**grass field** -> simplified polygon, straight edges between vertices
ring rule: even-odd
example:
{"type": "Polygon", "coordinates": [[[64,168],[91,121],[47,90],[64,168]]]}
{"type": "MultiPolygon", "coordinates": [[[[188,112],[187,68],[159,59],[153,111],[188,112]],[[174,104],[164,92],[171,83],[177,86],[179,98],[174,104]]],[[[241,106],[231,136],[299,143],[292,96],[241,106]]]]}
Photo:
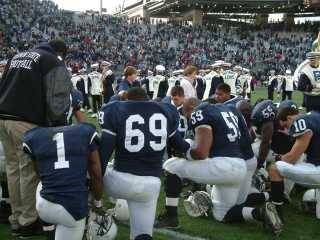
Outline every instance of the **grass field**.
{"type": "MultiPolygon", "coordinates": [[[[181,203],[180,205],[179,212],[181,228],[177,231],[191,236],[214,240],[266,240],[273,239],[272,235],[264,230],[261,224],[257,224],[253,223],[228,225],[216,222],[212,217],[194,219],[186,215],[181,203]]],[[[300,211],[298,206],[301,198],[301,194],[293,196],[293,203],[286,208],[286,224],[283,234],[277,239],[282,240],[315,240],[319,239],[319,220],[300,211]]],[[[129,240],[129,231],[128,227],[118,225],[119,228],[118,233],[117,240],[129,240]]],[[[10,231],[8,226],[0,225],[0,240],[12,239],[10,236],[10,231]]],[[[253,103],[259,98],[266,98],[266,89],[258,89],[253,95],[252,103],[253,103]]],[[[158,213],[164,209],[164,193],[162,189],[158,204],[158,213]]],[[[175,238],[156,233],[154,239],[158,240],[171,239],[175,239],[175,238]]],[[[301,106],[302,97],[301,93],[295,92],[293,98],[301,106]]],[[[41,240],[45,238],[33,238],[33,240],[41,240]]],[[[94,119],[89,119],[92,123],[96,123],[94,119]]]]}

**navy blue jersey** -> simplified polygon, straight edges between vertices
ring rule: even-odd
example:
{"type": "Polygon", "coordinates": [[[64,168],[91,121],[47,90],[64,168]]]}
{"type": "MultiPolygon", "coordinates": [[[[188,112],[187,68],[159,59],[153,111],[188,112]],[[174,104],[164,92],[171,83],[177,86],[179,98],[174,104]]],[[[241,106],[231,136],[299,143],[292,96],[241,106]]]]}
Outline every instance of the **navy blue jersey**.
{"type": "Polygon", "coordinates": [[[83,100],[83,96],[81,92],[77,90],[76,91],[75,89],[71,91],[71,104],[73,111],[74,112],[78,111],[82,108],[83,100]]]}
{"type": "Polygon", "coordinates": [[[284,108],[290,107],[298,109],[298,106],[294,101],[290,100],[286,100],[281,102],[280,103],[278,107],[278,111],[284,108]]]}
{"type": "Polygon", "coordinates": [[[315,165],[320,165],[320,153],[319,149],[320,143],[320,112],[316,111],[312,111],[302,116],[295,120],[291,127],[290,126],[289,134],[295,138],[300,136],[304,134],[309,131],[312,131],[313,135],[311,139],[308,147],[305,153],[306,153],[307,157],[307,162],[311,163],[315,165]]]}
{"type": "Polygon", "coordinates": [[[233,112],[237,114],[238,121],[238,125],[240,132],[241,135],[240,140],[240,148],[242,156],[244,160],[249,160],[253,158],[255,156],[254,155],[251,143],[252,143],[252,138],[250,134],[249,129],[243,116],[241,112],[237,110],[235,106],[232,106],[229,102],[228,106],[233,109],[233,112]]]}
{"type": "Polygon", "coordinates": [[[65,125],[71,125],[72,123],[72,118],[75,112],[80,111],[81,107],[82,109],[83,100],[83,96],[81,92],[77,90],[74,89],[71,91],[70,98],[71,103],[70,108],[67,117],[67,124],[65,125]]]}
{"type": "Polygon", "coordinates": [[[98,139],[95,127],[87,123],[79,123],[78,125],[50,128],[35,128],[28,131],[25,135],[23,141],[24,149],[36,162],[37,168],[42,184],[42,189],[40,193],[43,198],[47,200],[61,205],[77,220],[87,217],[88,209],[87,168],[88,154],[96,149],[98,139]]]}
{"type": "Polygon", "coordinates": [[[276,113],[277,112],[276,108],[271,100],[264,100],[256,105],[253,109],[251,116],[252,123],[256,128],[257,126],[257,133],[260,134],[260,132],[262,124],[268,121],[272,121],[275,119],[276,113]]]}
{"type": "MultiPolygon", "coordinates": [[[[183,105],[182,105],[177,108],[177,109],[179,113],[179,120],[180,118],[178,130],[182,137],[184,138],[187,131],[189,127],[188,120],[184,115],[182,109],[183,111],[183,105]]],[[[174,106],[175,106],[172,100],[171,96],[167,96],[161,101],[164,103],[170,104],[174,106]]]]}
{"type": "Polygon", "coordinates": [[[244,100],[244,98],[240,96],[232,95],[231,94],[231,98],[225,102],[223,103],[231,106],[234,106],[235,107],[237,103],[243,100],[244,100]]]}
{"type": "Polygon", "coordinates": [[[99,122],[102,128],[102,139],[101,150],[103,161],[109,160],[111,150],[107,151],[113,144],[109,142],[114,140],[115,156],[114,169],[120,171],[142,176],[154,176],[159,177],[161,172],[164,151],[167,145],[168,138],[176,133],[179,125],[179,115],[175,107],[170,104],[161,103],[150,101],[128,101],[124,102],[114,102],[103,106],[99,115],[99,122]],[[113,135],[113,139],[109,138],[113,135]],[[106,152],[109,154],[104,154],[106,152]]]}
{"type": "Polygon", "coordinates": [[[203,103],[193,112],[191,118],[191,122],[193,130],[200,126],[211,126],[213,133],[213,143],[211,148],[209,157],[234,157],[241,158],[242,156],[240,149],[240,139],[241,133],[238,124],[239,120],[237,116],[237,112],[233,109],[224,104],[218,104],[212,105],[205,103],[203,103]]]}

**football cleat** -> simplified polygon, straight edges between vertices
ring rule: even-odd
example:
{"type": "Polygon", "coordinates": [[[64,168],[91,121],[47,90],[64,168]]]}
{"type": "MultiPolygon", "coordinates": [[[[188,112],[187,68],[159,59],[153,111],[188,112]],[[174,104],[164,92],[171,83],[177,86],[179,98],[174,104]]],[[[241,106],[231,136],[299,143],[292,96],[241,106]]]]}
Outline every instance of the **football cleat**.
{"type": "Polygon", "coordinates": [[[177,216],[169,216],[166,212],[161,214],[160,214],[155,222],[154,228],[167,228],[176,229],[180,227],[179,224],[179,220],[177,216]]]}
{"type": "Polygon", "coordinates": [[[283,229],[283,224],[279,215],[274,204],[270,202],[266,202],[266,203],[263,210],[264,216],[264,226],[266,227],[270,227],[275,236],[279,236],[281,233],[283,229]]]}

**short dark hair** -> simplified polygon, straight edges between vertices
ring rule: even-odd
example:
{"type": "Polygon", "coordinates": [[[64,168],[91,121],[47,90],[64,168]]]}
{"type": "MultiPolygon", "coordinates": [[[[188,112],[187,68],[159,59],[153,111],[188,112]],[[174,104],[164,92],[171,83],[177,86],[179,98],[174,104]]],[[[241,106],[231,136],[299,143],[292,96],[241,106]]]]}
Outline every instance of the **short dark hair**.
{"type": "Polygon", "coordinates": [[[217,90],[221,91],[225,93],[229,93],[229,94],[231,93],[231,89],[229,85],[225,83],[221,83],[217,86],[216,90],[217,90]]]}
{"type": "Polygon", "coordinates": [[[132,75],[134,74],[137,74],[137,72],[136,68],[131,66],[127,66],[124,70],[124,75],[126,79],[127,77],[132,75]]]}
{"type": "Polygon", "coordinates": [[[280,109],[277,114],[277,120],[286,121],[287,121],[288,116],[297,115],[299,114],[299,110],[297,108],[291,107],[285,107],[281,109],[280,109]]]}
{"type": "Polygon", "coordinates": [[[184,91],[183,87],[179,86],[175,86],[171,89],[170,94],[172,97],[177,96],[183,97],[184,95],[184,91]]]}
{"type": "Polygon", "coordinates": [[[145,101],[149,100],[147,93],[143,88],[139,87],[133,87],[129,89],[127,93],[127,98],[128,100],[139,101],[145,101]]]}
{"type": "Polygon", "coordinates": [[[55,39],[51,40],[48,44],[57,52],[62,52],[65,56],[68,50],[68,48],[64,40],[62,39],[55,39]]]}

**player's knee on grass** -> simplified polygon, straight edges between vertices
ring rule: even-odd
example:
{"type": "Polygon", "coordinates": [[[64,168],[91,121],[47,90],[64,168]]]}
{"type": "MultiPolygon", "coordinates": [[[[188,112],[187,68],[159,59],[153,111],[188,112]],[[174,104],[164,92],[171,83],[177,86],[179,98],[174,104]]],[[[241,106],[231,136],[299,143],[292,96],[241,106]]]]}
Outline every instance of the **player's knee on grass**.
{"type": "Polygon", "coordinates": [[[223,221],[227,223],[237,223],[244,222],[244,219],[242,215],[242,211],[243,207],[239,205],[232,207],[226,214],[224,217],[223,221]]]}
{"type": "Polygon", "coordinates": [[[152,240],[152,237],[150,235],[146,234],[143,234],[138,236],[134,239],[137,240],[152,240]]]}

